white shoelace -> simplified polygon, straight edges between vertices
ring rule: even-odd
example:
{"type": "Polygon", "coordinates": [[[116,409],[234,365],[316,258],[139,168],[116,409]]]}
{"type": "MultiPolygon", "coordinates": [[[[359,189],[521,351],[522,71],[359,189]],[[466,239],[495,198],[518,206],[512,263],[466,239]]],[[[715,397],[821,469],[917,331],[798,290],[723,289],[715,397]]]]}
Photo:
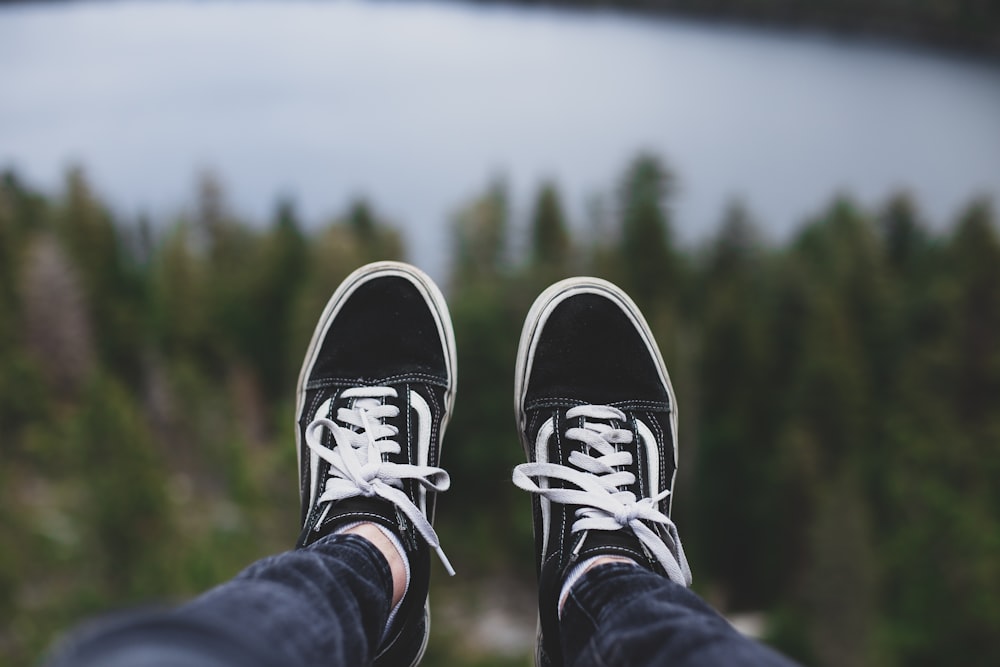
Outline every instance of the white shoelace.
{"type": "Polygon", "coordinates": [[[342,398],[355,398],[352,408],[338,408],[336,419],[347,427],[326,418],[317,418],[306,427],[305,441],[310,450],[331,465],[324,492],[318,498],[317,503],[327,503],[316,525],[320,526],[333,502],[358,496],[379,497],[391,503],[410,519],[417,531],[437,554],[450,576],[456,573],[440,546],[439,539],[427,518],[402,490],[404,479],[415,480],[426,489],[436,492],[446,491],[451,486],[448,472],[439,467],[392,463],[383,460],[383,454],[399,454],[401,445],[392,438],[398,435],[398,428],[381,420],[398,416],[399,408],[382,400],[397,397],[397,391],[390,387],[356,387],[343,391],[342,398]],[[322,444],[324,428],[333,434],[335,445],[332,450],[322,444]]]}
{"type": "Polygon", "coordinates": [[[573,450],[567,461],[574,467],[548,462],[534,462],[518,465],[513,472],[513,483],[523,490],[540,495],[554,503],[581,506],[576,512],[577,518],[571,528],[572,533],[589,530],[615,531],[628,527],[662,566],[671,580],[686,587],[692,582],[691,574],[676,527],[670,518],[657,509],[658,503],[670,494],[669,488],[652,497],[637,499],[633,492],[619,489],[636,483],[636,476],[627,470],[615,468],[633,464],[633,454],[618,450],[615,445],[631,443],[633,436],[630,430],[612,428],[602,421],[627,419],[623,412],[610,406],[584,405],[567,410],[566,419],[584,418],[583,427],[568,428],[565,437],[584,443],[583,451],[573,450]],[[561,480],[579,488],[551,488],[537,484],[532,478],[561,480]],[[672,550],[644,521],[661,525],[670,539],[672,550]]]}

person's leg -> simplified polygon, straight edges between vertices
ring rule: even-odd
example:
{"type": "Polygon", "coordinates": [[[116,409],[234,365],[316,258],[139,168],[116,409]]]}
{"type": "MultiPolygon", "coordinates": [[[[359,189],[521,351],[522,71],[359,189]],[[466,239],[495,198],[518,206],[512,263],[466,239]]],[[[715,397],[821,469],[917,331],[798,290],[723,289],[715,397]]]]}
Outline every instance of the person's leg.
{"type": "Polygon", "coordinates": [[[540,667],[571,665],[786,665],[784,658],[741,636],[689,589],[691,574],[670,509],[677,462],[677,402],[659,349],[641,312],[624,292],[604,280],[576,277],[553,285],[539,296],[527,316],[520,343],[515,374],[515,409],[522,443],[528,462],[514,468],[513,483],[532,494],[539,594],[539,637],[536,660],[540,667]]]}
{"type": "Polygon", "coordinates": [[[436,493],[448,489],[449,475],[438,466],[444,431],[453,406],[456,378],[455,343],[447,307],[439,290],[427,276],[410,265],[382,261],[361,268],[346,279],[329,300],[314,333],[299,378],[296,422],[301,518],[297,549],[256,563],[231,580],[173,611],[119,617],[71,639],[52,663],[61,667],[118,666],[163,667],[181,664],[193,667],[300,665],[416,665],[425,650],[429,628],[427,598],[432,548],[452,573],[432,526],[436,493]]]}
{"type": "Polygon", "coordinates": [[[50,665],[81,667],[156,667],[181,664],[197,667],[217,667],[235,665],[274,667],[286,664],[318,665],[322,664],[355,665],[370,664],[381,639],[394,595],[393,575],[386,557],[373,542],[356,535],[330,535],[303,549],[287,552],[258,561],[230,580],[174,610],[122,615],[100,621],[70,640],[50,665]]]}
{"type": "Polygon", "coordinates": [[[645,665],[670,665],[674,667],[728,666],[737,667],[792,667],[793,663],[768,647],[744,637],[690,589],[635,564],[613,563],[596,566],[586,572],[569,591],[560,617],[560,632],[565,664],[579,667],[607,665],[634,667],[645,665]]]}
{"type": "Polygon", "coordinates": [[[297,437],[301,507],[301,532],[297,546],[303,547],[337,531],[366,530],[375,539],[380,534],[395,546],[404,569],[399,582],[406,593],[390,608],[387,628],[374,657],[375,665],[415,665],[422,658],[429,634],[428,591],[432,550],[453,575],[432,525],[437,492],[448,490],[451,478],[439,465],[443,436],[454,403],[457,363],[453,330],[444,297],[429,277],[414,267],[397,262],[379,262],[361,268],[346,279],[330,299],[315,330],[300,375],[297,396],[297,437]]]}

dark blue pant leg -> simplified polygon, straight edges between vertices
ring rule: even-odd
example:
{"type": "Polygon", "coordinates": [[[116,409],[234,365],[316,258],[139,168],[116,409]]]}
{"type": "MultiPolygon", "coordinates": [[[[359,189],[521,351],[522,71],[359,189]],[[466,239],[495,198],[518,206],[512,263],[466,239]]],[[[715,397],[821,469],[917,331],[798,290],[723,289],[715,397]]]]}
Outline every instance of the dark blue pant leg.
{"type": "Polygon", "coordinates": [[[563,610],[560,627],[563,650],[567,667],[601,666],[628,667],[669,665],[673,667],[752,666],[793,667],[794,663],[771,649],[743,636],[693,592],[643,568],[625,563],[600,565],[586,572],[572,588],[563,610]]]}
{"type": "Polygon", "coordinates": [[[392,577],[386,560],[370,542],[352,534],[327,537],[304,549],[287,552],[258,561],[232,579],[172,611],[119,616],[103,622],[69,640],[50,664],[54,667],[162,667],[184,665],[195,667],[275,667],[287,665],[370,665],[381,638],[391,603],[392,577]]]}

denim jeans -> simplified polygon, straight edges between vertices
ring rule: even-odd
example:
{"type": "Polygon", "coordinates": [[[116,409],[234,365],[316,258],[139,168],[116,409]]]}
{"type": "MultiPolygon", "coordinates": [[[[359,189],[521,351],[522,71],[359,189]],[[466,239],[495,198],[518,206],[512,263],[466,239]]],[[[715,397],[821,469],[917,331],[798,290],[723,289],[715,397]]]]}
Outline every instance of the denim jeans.
{"type": "Polygon", "coordinates": [[[387,561],[369,541],[356,535],[331,535],[301,550],[287,552],[256,562],[231,580],[207,592],[175,610],[140,614],[102,620],[91,628],[85,628],[58,650],[51,667],[271,667],[369,664],[378,646],[390,610],[392,579],[387,561]]]}
{"type": "MultiPolygon", "coordinates": [[[[51,663],[51,667],[268,667],[370,664],[388,617],[393,583],[387,561],[370,542],[356,535],[329,536],[304,549],[280,554],[253,564],[230,581],[211,590],[176,610],[137,614],[105,620],[67,640],[51,663]]],[[[563,611],[561,630],[567,665],[666,665],[690,667],[704,665],[793,665],[786,658],[744,637],[692,592],[638,566],[611,563],[588,571],[575,583],[563,611]]]]}
{"type": "Polygon", "coordinates": [[[622,563],[612,563],[593,568],[585,573],[572,588],[563,608],[560,625],[563,654],[567,664],[576,667],[613,665],[617,667],[668,665],[675,667],[725,666],[730,667],[769,666],[793,667],[794,663],[766,646],[744,637],[691,590],[638,566],[622,563]]]}

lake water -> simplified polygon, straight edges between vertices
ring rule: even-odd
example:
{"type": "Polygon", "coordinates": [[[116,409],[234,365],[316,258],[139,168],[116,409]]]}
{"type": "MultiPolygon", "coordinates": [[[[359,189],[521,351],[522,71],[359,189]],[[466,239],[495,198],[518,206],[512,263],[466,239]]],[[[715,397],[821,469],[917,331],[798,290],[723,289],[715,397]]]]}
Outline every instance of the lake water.
{"type": "Polygon", "coordinates": [[[899,187],[915,191],[931,223],[944,226],[973,195],[990,194],[1000,202],[1000,65],[885,45],[605,13],[396,2],[167,2],[33,3],[0,8],[0,166],[13,166],[41,188],[58,188],[68,163],[84,164],[96,188],[125,216],[142,212],[166,220],[193,201],[195,174],[208,167],[221,175],[234,211],[261,221],[268,219],[278,195],[292,195],[307,222],[325,221],[362,193],[404,231],[413,258],[440,279],[445,274],[448,223],[455,210],[500,173],[509,181],[515,215],[524,220],[541,178],[556,179],[576,225],[583,227],[593,200],[613,201],[615,183],[630,158],[643,148],[662,155],[680,177],[674,212],[680,239],[696,243],[716,229],[727,201],[740,196],[772,238],[780,240],[842,190],[873,206],[899,187]]]}

